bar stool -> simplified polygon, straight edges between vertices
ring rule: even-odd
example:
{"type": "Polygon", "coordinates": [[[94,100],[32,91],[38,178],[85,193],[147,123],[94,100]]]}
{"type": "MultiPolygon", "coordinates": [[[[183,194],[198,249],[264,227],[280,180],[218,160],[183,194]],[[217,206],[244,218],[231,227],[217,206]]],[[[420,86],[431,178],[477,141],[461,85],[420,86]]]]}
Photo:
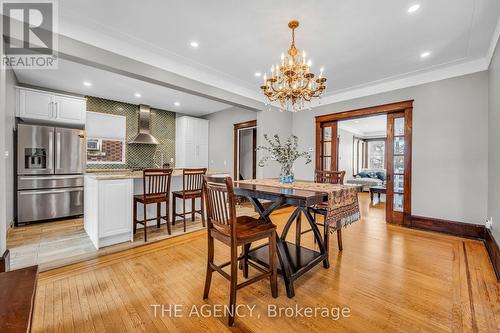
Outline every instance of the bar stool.
{"type": "Polygon", "coordinates": [[[172,206],[173,216],[173,225],[175,225],[176,217],[179,216],[183,218],[184,232],[186,232],[186,214],[191,214],[192,221],[194,221],[196,213],[201,215],[202,224],[205,228],[204,203],[202,193],[203,177],[208,169],[204,168],[199,169],[183,169],[183,191],[176,191],[172,192],[173,196],[172,206]],[[176,208],[177,198],[182,199],[183,207],[182,213],[177,213],[176,208]],[[186,201],[191,199],[191,211],[186,213],[186,201]],[[195,210],[196,199],[200,198],[200,210],[195,210]]]}
{"type": "Polygon", "coordinates": [[[144,241],[147,242],[147,221],[157,220],[157,228],[160,228],[161,219],[166,220],[168,233],[170,236],[171,230],[169,220],[169,207],[170,199],[169,197],[172,171],[172,169],[145,169],[143,172],[143,188],[144,193],[139,195],[134,196],[133,214],[134,218],[133,233],[135,234],[137,230],[137,223],[144,225],[144,241]],[[147,204],[156,204],[157,206],[157,216],[153,218],[147,219],[147,204]],[[143,203],[143,212],[144,216],[142,221],[137,219],[137,203],[143,203]],[[164,201],[166,204],[166,215],[161,217],[161,205],[164,201]]]}
{"type": "Polygon", "coordinates": [[[203,190],[207,206],[208,242],[208,256],[206,277],[203,298],[208,299],[213,271],[217,271],[225,278],[230,281],[230,295],[228,325],[232,326],[234,322],[234,316],[236,308],[236,300],[237,290],[268,277],[269,279],[273,298],[278,298],[276,251],[276,226],[270,223],[264,223],[255,218],[246,216],[236,216],[236,208],[233,184],[231,177],[216,177],[204,176],[203,190]],[[263,268],[253,262],[244,254],[238,257],[237,252],[239,246],[245,247],[245,245],[260,240],[268,239],[269,269],[263,268]],[[214,264],[214,238],[230,247],[230,261],[219,265],[214,264]],[[243,260],[262,273],[252,278],[238,284],[238,260],[243,260]],[[222,269],[230,265],[230,275],[222,269]]]}

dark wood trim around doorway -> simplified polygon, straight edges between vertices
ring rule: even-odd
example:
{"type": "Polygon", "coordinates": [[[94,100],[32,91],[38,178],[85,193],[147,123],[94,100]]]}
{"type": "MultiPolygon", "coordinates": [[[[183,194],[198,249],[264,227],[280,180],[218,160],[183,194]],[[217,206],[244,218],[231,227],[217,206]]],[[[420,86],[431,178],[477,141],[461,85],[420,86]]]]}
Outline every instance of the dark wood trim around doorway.
{"type": "Polygon", "coordinates": [[[366,117],[375,115],[379,114],[383,114],[405,110],[413,107],[414,99],[405,101],[394,103],[377,106],[358,109],[325,115],[316,116],[316,123],[321,122],[344,120],[349,119],[366,117]]]}
{"type": "MultiPolygon", "coordinates": [[[[238,169],[237,171],[238,165],[238,131],[241,129],[256,127],[257,125],[257,120],[253,120],[234,124],[233,149],[233,172],[234,180],[238,180],[238,169]]],[[[256,151],[256,147],[254,147],[253,162],[255,166],[256,166],[256,151]]],[[[253,178],[256,178],[256,167],[253,168],[253,178]]],[[[254,146],[256,146],[256,134],[254,134],[254,146]]]]}

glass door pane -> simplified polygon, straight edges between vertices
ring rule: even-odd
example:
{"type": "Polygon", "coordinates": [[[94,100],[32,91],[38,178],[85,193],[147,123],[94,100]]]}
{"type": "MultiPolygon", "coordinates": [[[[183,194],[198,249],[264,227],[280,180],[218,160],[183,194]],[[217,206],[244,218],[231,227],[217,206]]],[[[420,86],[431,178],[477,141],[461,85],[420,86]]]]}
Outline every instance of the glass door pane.
{"type": "Polygon", "coordinates": [[[318,156],[316,168],[320,170],[335,170],[337,166],[336,160],[337,150],[337,121],[322,123],[319,128],[320,131],[317,143],[317,148],[316,146],[318,156]]]}
{"type": "Polygon", "coordinates": [[[395,118],[394,121],[394,136],[404,136],[405,133],[403,132],[405,131],[404,126],[404,117],[400,117],[402,118],[395,118]]]}
{"type": "Polygon", "coordinates": [[[392,223],[403,224],[404,215],[403,215],[405,204],[405,166],[406,156],[405,123],[404,112],[397,112],[388,115],[387,144],[386,150],[387,150],[388,169],[387,194],[387,220],[392,223]]]}

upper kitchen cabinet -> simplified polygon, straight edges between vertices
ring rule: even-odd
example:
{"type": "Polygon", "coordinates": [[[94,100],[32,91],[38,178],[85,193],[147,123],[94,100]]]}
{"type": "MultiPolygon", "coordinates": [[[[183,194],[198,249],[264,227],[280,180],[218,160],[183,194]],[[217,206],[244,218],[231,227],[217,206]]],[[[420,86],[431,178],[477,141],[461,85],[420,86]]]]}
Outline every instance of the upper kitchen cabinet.
{"type": "Polygon", "coordinates": [[[208,167],[208,128],[209,124],[208,120],[191,117],[183,116],[176,119],[176,167],[208,167]]]}
{"type": "Polygon", "coordinates": [[[17,87],[17,91],[18,97],[17,102],[16,115],[24,120],[29,121],[68,125],[81,126],[85,126],[86,108],[86,102],[85,98],[78,97],[21,87],[17,87]]]}

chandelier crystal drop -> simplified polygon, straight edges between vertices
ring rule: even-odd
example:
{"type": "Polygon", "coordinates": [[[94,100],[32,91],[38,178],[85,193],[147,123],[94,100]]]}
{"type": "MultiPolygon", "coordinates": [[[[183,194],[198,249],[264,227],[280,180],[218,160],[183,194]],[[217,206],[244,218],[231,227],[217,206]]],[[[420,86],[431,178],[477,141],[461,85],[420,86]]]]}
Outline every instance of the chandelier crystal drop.
{"type": "Polygon", "coordinates": [[[288,27],[292,30],[292,41],[286,55],[282,52],[280,63],[272,66],[270,76],[264,75],[264,82],[261,88],[268,101],[266,104],[279,104],[280,112],[285,110],[295,112],[308,108],[310,103],[313,98],[319,98],[326,88],[325,84],[327,80],[323,75],[324,68],[320,68],[320,74],[316,78],[315,74],[311,72],[312,60],[307,60],[305,50],[301,54],[295,45],[295,30],[299,25],[299,21],[293,20],[288,23],[288,27]]]}

